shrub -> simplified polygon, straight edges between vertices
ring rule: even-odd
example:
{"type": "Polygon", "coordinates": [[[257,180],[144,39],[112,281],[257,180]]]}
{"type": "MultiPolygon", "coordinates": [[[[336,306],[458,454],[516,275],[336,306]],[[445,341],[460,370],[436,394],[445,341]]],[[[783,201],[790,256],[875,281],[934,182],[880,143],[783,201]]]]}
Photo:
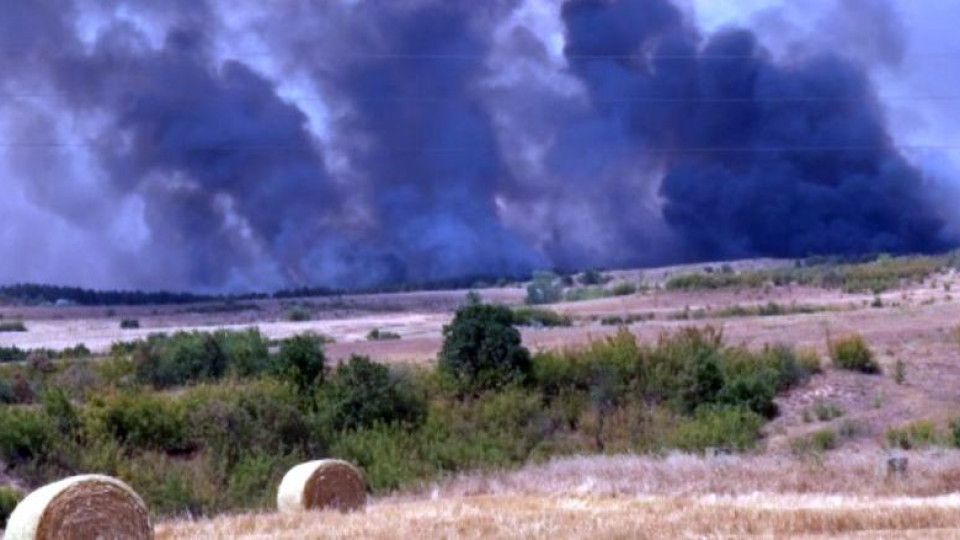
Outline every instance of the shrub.
{"type": "Polygon", "coordinates": [[[774,400],[776,393],[776,388],[773,373],[768,373],[755,372],[750,374],[740,375],[725,381],[717,397],[717,402],[735,406],[744,406],[750,410],[766,418],[774,418],[777,414],[778,408],[774,400]]]}
{"type": "Polygon", "coordinates": [[[561,314],[551,310],[525,307],[513,309],[514,319],[513,324],[520,326],[549,327],[567,327],[571,326],[573,322],[571,317],[565,314],[561,314]]]}
{"type": "Polygon", "coordinates": [[[671,442],[678,448],[691,451],[702,451],[709,447],[723,448],[730,450],[743,451],[754,447],[759,439],[763,419],[754,412],[742,407],[704,407],[698,410],[694,418],[681,422],[671,436],[671,442]]]}
{"type": "Polygon", "coordinates": [[[570,302],[576,302],[600,299],[609,297],[613,294],[609,290],[601,286],[593,286],[589,287],[574,288],[567,291],[564,296],[565,301],[570,302]]]}
{"type": "Polygon", "coordinates": [[[302,322],[311,320],[312,314],[306,309],[302,307],[295,307],[286,312],[286,319],[291,322],[302,322]]]}
{"type": "Polygon", "coordinates": [[[141,327],[139,319],[123,319],[120,323],[120,329],[138,329],[141,327]]]}
{"type": "Polygon", "coordinates": [[[400,334],[394,332],[386,331],[382,331],[377,328],[373,328],[367,335],[367,340],[370,341],[397,340],[401,339],[400,334]]]}
{"type": "Polygon", "coordinates": [[[56,367],[47,354],[43,352],[38,352],[36,351],[29,354],[27,358],[27,366],[29,371],[35,374],[45,375],[56,371],[56,367]]]}
{"type": "Polygon", "coordinates": [[[195,382],[216,380],[224,375],[228,366],[228,359],[215,336],[196,332],[179,332],[171,336],[155,334],[150,336],[146,342],[137,342],[134,355],[136,377],[138,381],[150,384],[159,389],[195,382]]]}
{"type": "Polygon", "coordinates": [[[816,418],[821,422],[830,421],[843,415],[844,414],[842,409],[835,405],[826,403],[818,400],[815,404],[813,411],[816,418]]]}
{"type": "Polygon", "coordinates": [[[317,386],[323,382],[326,359],[323,350],[321,339],[315,335],[307,333],[299,335],[286,339],[281,343],[279,353],[276,360],[275,369],[278,376],[292,385],[300,395],[305,397],[313,394],[317,386]]]}
{"type": "Polygon", "coordinates": [[[887,431],[886,437],[888,446],[905,450],[924,448],[936,445],[938,442],[938,436],[935,424],[929,421],[918,421],[899,428],[892,428],[887,431]]]}
{"type": "Polygon", "coordinates": [[[12,387],[9,382],[4,379],[0,379],[0,404],[11,404],[16,402],[16,396],[12,387]]]}
{"type": "Polygon", "coordinates": [[[838,447],[838,437],[835,431],[828,429],[822,429],[814,432],[810,435],[793,439],[790,442],[790,446],[793,453],[799,456],[810,455],[819,455],[838,447]]]}
{"type": "Polygon", "coordinates": [[[185,396],[181,405],[187,412],[190,439],[196,444],[206,447],[221,465],[228,469],[248,455],[287,455],[297,451],[311,450],[311,454],[322,452],[326,434],[311,429],[309,416],[302,408],[303,400],[292,387],[269,378],[251,383],[196,387],[185,396]]]}
{"type": "Polygon", "coordinates": [[[452,384],[459,395],[477,394],[483,391],[499,388],[512,383],[524,381],[531,369],[530,353],[522,346],[520,333],[513,326],[514,314],[508,307],[493,305],[470,305],[458,309],[451,324],[444,326],[443,332],[444,340],[438,363],[439,370],[452,384]]]}
{"type": "Polygon", "coordinates": [[[28,352],[11,345],[10,347],[0,347],[0,363],[13,362],[17,362],[25,360],[27,356],[28,352]]]}
{"type": "Polygon", "coordinates": [[[105,436],[114,440],[131,451],[155,450],[167,452],[181,451],[188,447],[188,427],[184,408],[174,399],[154,394],[136,394],[124,393],[95,402],[87,409],[84,423],[89,435],[95,438],[105,436]]]}
{"type": "Polygon", "coordinates": [[[11,514],[22,498],[22,494],[18,491],[8,486],[0,486],[0,529],[4,529],[11,514]]]}
{"type": "Polygon", "coordinates": [[[4,321],[0,322],[0,332],[26,332],[27,328],[23,322],[24,321],[17,320],[13,321],[4,321]]]}
{"type": "Polygon", "coordinates": [[[85,344],[81,343],[75,346],[63,349],[58,356],[63,359],[77,359],[89,357],[93,354],[85,344]]]}
{"type": "Polygon", "coordinates": [[[613,296],[627,296],[632,295],[636,293],[638,289],[634,283],[626,282],[621,282],[612,287],[611,292],[613,296]]]}
{"type": "Polygon", "coordinates": [[[214,339],[227,359],[229,365],[228,372],[237,377],[252,377],[268,372],[273,368],[269,353],[267,340],[262,335],[257,328],[241,331],[218,331],[213,335],[214,339]]]}
{"type": "Polygon", "coordinates": [[[557,275],[551,272],[539,272],[534,275],[532,282],[528,285],[527,290],[526,303],[530,305],[547,304],[559,302],[562,298],[562,288],[557,275]]]}
{"type": "Polygon", "coordinates": [[[897,359],[894,365],[893,381],[897,384],[902,386],[905,382],[905,375],[906,368],[905,364],[902,359],[897,359]]]}
{"type": "Polygon", "coordinates": [[[606,283],[609,279],[600,272],[596,270],[588,270],[579,275],[578,279],[579,283],[586,286],[599,285],[606,283]]]}
{"type": "Polygon", "coordinates": [[[44,462],[49,455],[56,437],[56,428],[45,413],[40,410],[6,406],[0,409],[0,457],[10,465],[22,464],[28,462],[44,462]]]}
{"type": "Polygon", "coordinates": [[[955,419],[950,422],[950,427],[952,439],[952,443],[955,448],[960,448],[960,419],[955,419]]]}
{"type": "Polygon", "coordinates": [[[386,366],[373,362],[367,357],[353,355],[347,362],[339,365],[323,390],[321,411],[328,416],[333,428],[338,431],[370,427],[379,423],[385,424],[402,423],[413,425],[419,424],[423,419],[426,411],[424,401],[415,391],[409,381],[391,373],[386,366]]]}
{"type": "Polygon", "coordinates": [[[873,355],[862,336],[854,335],[839,339],[829,344],[831,358],[834,366],[840,369],[855,371],[868,374],[880,374],[880,366],[875,360],[873,355]]]}

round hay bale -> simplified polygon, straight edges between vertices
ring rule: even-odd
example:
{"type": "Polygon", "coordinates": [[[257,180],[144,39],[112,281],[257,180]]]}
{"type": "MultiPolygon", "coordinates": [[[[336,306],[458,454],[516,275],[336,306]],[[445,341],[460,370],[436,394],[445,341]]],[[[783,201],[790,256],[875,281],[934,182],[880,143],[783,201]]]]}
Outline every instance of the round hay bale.
{"type": "Polygon", "coordinates": [[[18,504],[8,520],[5,538],[9,540],[96,539],[153,539],[153,530],[149,513],[143,501],[129,486],[117,479],[100,475],[81,475],[67,478],[45,486],[31,493],[18,504]]]}
{"type": "Polygon", "coordinates": [[[331,459],[306,462],[293,467],[284,475],[278,490],[277,502],[279,511],[285,513],[293,513],[317,509],[336,509],[344,512],[363,509],[366,502],[366,485],[362,474],[356,467],[344,461],[331,459]]]}

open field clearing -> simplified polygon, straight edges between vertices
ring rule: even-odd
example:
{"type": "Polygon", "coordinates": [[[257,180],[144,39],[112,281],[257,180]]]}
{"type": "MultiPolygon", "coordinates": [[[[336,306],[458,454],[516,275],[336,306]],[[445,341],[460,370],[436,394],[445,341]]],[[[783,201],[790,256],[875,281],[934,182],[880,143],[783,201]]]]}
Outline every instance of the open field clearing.
{"type": "Polygon", "coordinates": [[[952,538],[960,526],[960,496],[951,493],[960,479],[960,459],[955,455],[914,454],[910,456],[914,473],[902,480],[886,480],[881,472],[882,456],[839,452],[820,463],[800,461],[793,458],[764,456],[700,458],[680,454],[661,459],[620,456],[563,459],[511,473],[467,475],[416,494],[379,499],[363,513],[348,515],[331,512],[285,516],[268,513],[225,516],[207,520],[165,521],[157,526],[158,539],[241,538],[393,538],[397,537],[542,538],[650,538],[702,536],[766,537],[773,536],[894,538],[952,538]]]}

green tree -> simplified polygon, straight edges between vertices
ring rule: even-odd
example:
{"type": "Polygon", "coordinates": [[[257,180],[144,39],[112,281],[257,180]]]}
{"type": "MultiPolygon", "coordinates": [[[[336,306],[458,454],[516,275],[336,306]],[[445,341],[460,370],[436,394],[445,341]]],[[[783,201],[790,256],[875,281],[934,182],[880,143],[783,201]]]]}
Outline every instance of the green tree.
{"type": "Polygon", "coordinates": [[[301,334],[282,341],[276,363],[277,375],[292,385],[302,397],[312,396],[318,385],[323,382],[325,366],[325,357],[320,338],[312,334],[301,334]]]}
{"type": "Polygon", "coordinates": [[[559,302],[562,298],[562,288],[557,275],[551,272],[539,272],[534,274],[532,282],[528,285],[527,290],[526,303],[530,305],[547,304],[559,302]]]}
{"type": "Polygon", "coordinates": [[[324,389],[322,411],[329,415],[332,425],[337,431],[371,427],[378,423],[388,424],[399,423],[417,424],[424,418],[426,407],[424,401],[416,394],[408,383],[390,372],[386,366],[372,361],[367,357],[354,355],[346,362],[339,365],[324,389]]]}
{"type": "Polygon", "coordinates": [[[531,361],[529,351],[522,345],[520,333],[513,327],[514,313],[503,305],[465,305],[457,311],[451,324],[443,328],[444,341],[439,360],[439,371],[452,382],[459,395],[475,395],[487,390],[499,388],[514,382],[522,382],[531,371],[531,361]]]}

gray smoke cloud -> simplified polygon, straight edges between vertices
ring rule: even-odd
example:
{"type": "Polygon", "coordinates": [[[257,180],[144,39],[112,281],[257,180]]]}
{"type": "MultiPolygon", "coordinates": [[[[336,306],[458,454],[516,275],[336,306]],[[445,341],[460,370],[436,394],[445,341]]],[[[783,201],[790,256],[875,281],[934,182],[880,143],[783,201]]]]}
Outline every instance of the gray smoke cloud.
{"type": "Polygon", "coordinates": [[[2,179],[0,249],[13,255],[0,269],[0,281],[44,281],[104,287],[180,288],[204,291],[264,289],[305,285],[352,287],[486,275],[524,274],[534,269],[637,265],[743,256],[938,250],[952,244],[945,186],[930,186],[897,148],[871,74],[877,69],[896,70],[908,60],[907,32],[891,5],[880,0],[838,2],[833,10],[789,30],[789,12],[772,8],[754,18],[786,28],[769,47],[750,29],[727,28],[711,33],[698,29],[690,12],[666,0],[450,1],[446,0],[291,2],[265,7],[257,3],[11,0],[0,6],[0,172],[2,179]],[[856,42],[845,53],[836,40],[856,42]]]}

